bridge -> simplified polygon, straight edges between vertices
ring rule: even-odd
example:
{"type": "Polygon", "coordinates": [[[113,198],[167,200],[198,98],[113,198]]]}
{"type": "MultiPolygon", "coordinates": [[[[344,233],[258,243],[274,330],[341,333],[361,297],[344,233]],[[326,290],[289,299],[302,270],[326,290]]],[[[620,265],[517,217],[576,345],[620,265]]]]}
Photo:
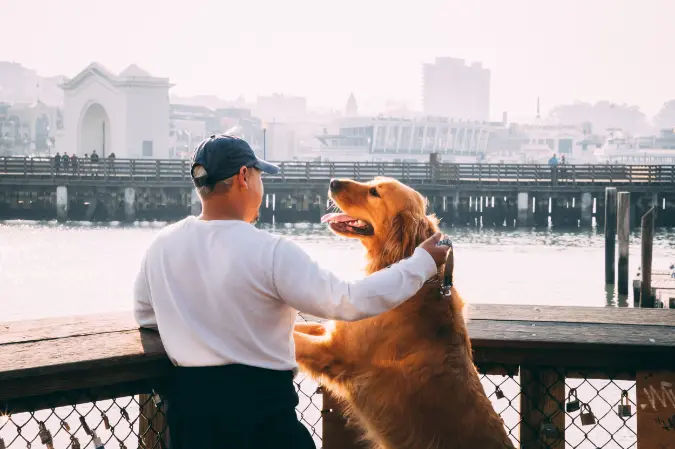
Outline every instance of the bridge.
{"type": "MultiPolygon", "coordinates": [[[[278,175],[265,175],[266,196],[261,214],[262,221],[279,222],[316,221],[325,208],[327,185],[331,178],[348,178],[365,181],[378,176],[393,177],[420,191],[429,198],[430,208],[446,222],[458,225],[508,226],[589,226],[594,222],[601,224],[604,207],[604,189],[611,186],[632,193],[635,218],[654,204],[659,209],[658,226],[675,225],[675,165],[563,165],[556,168],[537,164],[496,164],[319,162],[277,161],[281,169],[278,175]]],[[[74,163],[55,165],[51,158],[22,158],[0,157],[0,220],[17,218],[75,220],[174,220],[199,211],[199,201],[193,191],[190,176],[190,162],[185,160],[105,159],[97,162],[81,159],[74,163]]]]}

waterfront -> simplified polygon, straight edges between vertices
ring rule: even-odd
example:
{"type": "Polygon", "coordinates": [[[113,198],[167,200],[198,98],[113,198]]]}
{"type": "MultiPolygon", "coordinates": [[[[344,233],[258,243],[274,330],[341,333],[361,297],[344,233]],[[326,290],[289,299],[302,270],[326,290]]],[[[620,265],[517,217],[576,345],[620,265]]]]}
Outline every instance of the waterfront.
{"type": "MultiPolygon", "coordinates": [[[[131,306],[131,286],[144,250],[165,223],[143,222],[125,226],[119,224],[99,225],[84,222],[72,223],[7,221],[0,224],[0,321],[6,321],[129,310],[131,306]]],[[[532,304],[578,306],[632,306],[632,297],[618,298],[611,289],[605,289],[603,278],[603,235],[597,230],[580,230],[576,232],[447,228],[456,249],[456,285],[469,303],[532,304]]],[[[270,226],[262,225],[266,229],[288,236],[304,248],[322,265],[349,279],[355,279],[362,275],[363,253],[358,242],[335,237],[321,225],[298,224],[270,226]]],[[[675,258],[675,230],[657,231],[654,244],[654,268],[665,269],[675,258]]],[[[639,230],[631,235],[630,274],[634,274],[639,264],[639,230]]]]}

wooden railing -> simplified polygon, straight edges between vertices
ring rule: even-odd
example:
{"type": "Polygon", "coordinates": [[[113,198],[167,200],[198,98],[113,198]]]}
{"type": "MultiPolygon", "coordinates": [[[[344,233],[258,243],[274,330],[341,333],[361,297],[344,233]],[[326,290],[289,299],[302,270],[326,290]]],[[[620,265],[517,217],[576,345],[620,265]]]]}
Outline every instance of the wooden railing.
{"type": "MultiPolygon", "coordinates": [[[[658,416],[650,408],[637,406],[647,403],[635,385],[672,376],[675,369],[675,310],[491,305],[476,305],[469,308],[469,331],[483,386],[515,444],[520,447],[577,448],[614,447],[635,447],[636,440],[673,435],[654,423],[658,416]],[[632,407],[620,417],[616,409],[622,401],[632,407]],[[591,411],[594,421],[590,425],[580,415],[591,411]],[[581,410],[566,407],[577,398],[581,410]]],[[[74,436],[85,443],[93,438],[81,424],[85,421],[103,442],[136,447],[165,447],[168,439],[164,417],[163,386],[172,369],[157,333],[138,329],[128,313],[111,315],[0,323],[0,436],[8,449],[22,448],[39,443],[41,426],[48,430],[59,448],[67,446],[74,436]]],[[[316,384],[300,375],[296,380],[300,395],[299,415],[314,435],[319,448],[356,448],[354,433],[345,428],[339,405],[328,394],[322,399],[316,384]]]]}
{"type": "MultiPolygon", "coordinates": [[[[280,174],[266,176],[266,183],[324,183],[333,178],[350,178],[360,180],[368,180],[378,176],[389,176],[411,184],[454,185],[458,184],[499,185],[527,184],[532,185],[617,185],[626,184],[675,186],[675,165],[565,165],[552,169],[549,165],[527,164],[458,164],[444,163],[433,165],[426,163],[311,162],[276,162],[281,168],[280,174]]],[[[0,161],[0,182],[7,183],[19,181],[72,183],[97,181],[129,184],[149,182],[185,185],[190,183],[190,162],[185,160],[117,159],[102,159],[97,162],[81,159],[74,163],[55,165],[53,159],[2,157],[0,161]]]]}

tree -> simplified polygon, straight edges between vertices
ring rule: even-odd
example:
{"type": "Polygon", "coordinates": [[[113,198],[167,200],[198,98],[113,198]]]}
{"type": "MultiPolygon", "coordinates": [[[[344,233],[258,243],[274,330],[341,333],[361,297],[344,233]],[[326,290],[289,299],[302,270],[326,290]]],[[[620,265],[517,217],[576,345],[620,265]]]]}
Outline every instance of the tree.
{"type": "Polygon", "coordinates": [[[656,126],[658,130],[669,129],[675,129],[675,100],[671,100],[666,102],[656,116],[654,116],[653,121],[654,126],[656,126]]]}
{"type": "Polygon", "coordinates": [[[621,128],[628,133],[634,135],[643,134],[652,132],[644,115],[638,107],[625,104],[616,104],[605,101],[601,101],[594,104],[582,102],[572,104],[556,106],[549,114],[549,118],[562,125],[579,125],[587,129],[591,129],[598,134],[604,134],[608,128],[621,128]]]}

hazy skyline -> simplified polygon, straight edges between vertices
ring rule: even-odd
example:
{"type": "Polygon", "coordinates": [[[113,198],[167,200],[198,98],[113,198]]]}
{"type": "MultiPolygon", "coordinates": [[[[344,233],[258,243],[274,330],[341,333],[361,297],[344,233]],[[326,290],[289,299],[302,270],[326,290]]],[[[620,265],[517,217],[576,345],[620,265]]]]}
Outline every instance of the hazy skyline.
{"type": "Polygon", "coordinates": [[[491,118],[497,121],[506,110],[512,119],[534,117],[537,96],[541,97],[542,113],[561,103],[606,100],[637,105],[650,117],[657,113],[664,102],[675,97],[675,39],[671,34],[675,8],[673,0],[570,0],[562,1],[540,0],[427,0],[408,2],[342,0],[339,4],[305,0],[281,2],[252,0],[235,4],[202,0],[174,3],[151,0],[119,0],[113,4],[96,0],[0,0],[0,10],[6,18],[0,31],[0,59],[18,62],[44,76],[59,75],[74,76],[94,60],[118,73],[133,62],[156,76],[169,77],[176,86],[170,91],[177,95],[212,94],[231,101],[242,95],[249,101],[273,93],[306,96],[309,106],[343,109],[351,91],[355,94],[361,113],[373,113],[383,109],[386,100],[406,100],[414,109],[420,109],[422,86],[422,64],[442,55],[480,62],[492,71],[491,96],[491,118]]]}

